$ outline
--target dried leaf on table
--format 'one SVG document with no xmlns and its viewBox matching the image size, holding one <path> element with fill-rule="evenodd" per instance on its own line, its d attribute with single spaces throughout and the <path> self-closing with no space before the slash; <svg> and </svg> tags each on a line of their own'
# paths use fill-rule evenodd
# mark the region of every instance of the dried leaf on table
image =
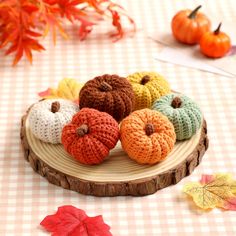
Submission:
<svg viewBox="0 0 236 236">
<path fill-rule="evenodd" d="M 75 236 L 112 236 L 110 230 L 110 226 L 104 223 L 102 216 L 88 217 L 84 211 L 73 206 L 67 205 L 69 206 L 63 206 L 59 207 L 57 212 L 55 214 L 46 216 L 40 224 L 48 231 L 52 233 L 52 235 L 57 236 L 68 236 L 66 235 Z"/>
<path fill-rule="evenodd" d="M 216 174 L 214 175 L 202 175 L 200 182 L 187 183 L 184 187 L 183 192 L 191 196 L 196 205 L 204 210 L 211 209 L 218 207 L 223 208 L 229 210 L 236 210 L 236 194 L 235 196 L 236 182 L 232 178 L 231 174 Z"/>
<path fill-rule="evenodd" d="M 46 90 L 39 93 L 38 94 L 40 97 L 48 99 L 51 98 L 62 98 L 70 100 L 75 102 L 78 103 L 78 99 L 80 90 L 82 88 L 83 84 L 77 82 L 75 79 L 65 78 L 59 82 L 58 86 L 55 90 L 55 88 L 49 88 Z"/>
</svg>

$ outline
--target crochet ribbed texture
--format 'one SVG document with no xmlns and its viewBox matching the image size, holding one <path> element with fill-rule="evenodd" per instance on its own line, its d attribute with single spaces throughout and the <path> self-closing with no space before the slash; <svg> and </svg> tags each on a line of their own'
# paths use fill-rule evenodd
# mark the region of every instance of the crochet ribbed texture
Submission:
<svg viewBox="0 0 236 236">
<path fill-rule="evenodd" d="M 123 148 L 127 153 L 130 158 L 136 161 L 141 164 L 154 164 L 166 158 L 173 148 L 176 140 L 176 137 L 173 125 L 168 119 L 167 117 L 163 115 L 159 112 L 148 109 L 143 109 L 134 112 L 123 120 L 120 127 L 121 143 Z"/>
<path fill-rule="evenodd" d="M 33 134 L 39 139 L 45 142 L 53 143 L 54 144 L 61 143 L 61 133 L 63 128 L 67 123 L 71 121 L 73 115 L 79 111 L 79 106 L 72 102 L 68 100 L 60 99 L 49 99 L 38 102 L 34 105 L 30 110 L 28 118 L 29 118 L 29 126 Z"/>
<path fill-rule="evenodd" d="M 80 92 L 79 96 L 79 100 L 80 108 L 89 107 L 87 108 L 92 108 L 96 109 L 100 111 L 106 112 L 115 118 L 118 122 L 131 113 L 133 109 L 134 95 L 131 84 L 127 80 L 126 78 L 121 77 L 117 75 L 112 75 L 107 74 L 100 76 L 96 77 L 92 80 L 89 80 L 83 87 Z"/>
<path fill-rule="evenodd" d="M 135 96 L 135 103 L 134 110 L 137 110 L 145 108 L 151 108 L 152 105 L 154 101 L 162 96 L 167 94 L 171 92 L 170 90 L 170 86 L 166 79 L 164 78 L 160 75 L 154 72 L 138 72 L 128 76 L 127 78 L 130 82 L 133 88 Z"/>
<path fill-rule="evenodd" d="M 63 129 L 62 134 L 62 143 L 66 151 L 74 157 L 75 159 L 84 164 L 98 164 L 102 162 L 109 154 L 110 149 L 114 148 L 119 138 L 119 127 L 117 121 L 111 116 L 107 113 L 98 111 L 94 109 L 88 108 L 84 108 L 74 116 L 71 123 L 67 124 Z"/>
<path fill-rule="evenodd" d="M 202 119 L 203 117 L 200 109 L 196 103 L 188 97 L 184 95 L 178 94 L 171 94 L 164 96 L 158 100 L 153 104 L 152 109 L 156 110 L 166 115 L 173 124 L 174 125 L 177 138 L 177 140 L 182 140 L 187 139 L 193 136 L 201 126 Z"/>
</svg>

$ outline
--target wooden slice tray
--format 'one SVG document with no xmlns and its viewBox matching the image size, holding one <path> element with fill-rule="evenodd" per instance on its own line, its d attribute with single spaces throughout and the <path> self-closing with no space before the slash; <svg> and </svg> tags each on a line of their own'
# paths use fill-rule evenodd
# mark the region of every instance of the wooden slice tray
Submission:
<svg viewBox="0 0 236 236">
<path fill-rule="evenodd" d="M 29 128 L 27 117 L 28 112 L 22 117 L 21 128 L 21 137 L 25 158 L 30 164 L 33 169 L 48 180 L 49 182 L 67 189 L 73 190 L 86 195 L 103 196 L 110 196 L 127 195 L 140 196 L 152 194 L 158 190 L 179 182 L 184 177 L 189 175 L 200 162 L 204 154 L 208 147 L 207 128 L 205 119 L 203 122 L 201 129 L 189 140 L 176 143 L 174 149 L 164 162 L 152 166 L 144 165 L 140 165 L 128 158 L 126 153 L 122 149 L 120 143 L 110 152 L 110 158 L 105 161 L 101 164 L 96 166 L 89 166 L 83 165 L 74 160 L 64 150 L 62 145 L 56 145 L 45 143 L 34 137 Z"/>
</svg>

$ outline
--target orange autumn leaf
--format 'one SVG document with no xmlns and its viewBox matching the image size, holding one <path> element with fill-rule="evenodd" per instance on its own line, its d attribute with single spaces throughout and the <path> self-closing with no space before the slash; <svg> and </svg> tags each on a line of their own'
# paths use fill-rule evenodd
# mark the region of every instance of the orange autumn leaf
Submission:
<svg viewBox="0 0 236 236">
<path fill-rule="evenodd" d="M 32 52 L 45 50 L 43 46 L 39 42 L 41 38 L 47 36 L 51 31 L 54 44 L 56 43 L 57 32 L 65 39 L 69 38 L 64 28 L 65 22 L 65 18 L 73 24 L 78 24 L 78 34 L 80 39 L 84 40 L 90 32 L 92 32 L 93 27 L 102 20 L 111 20 L 117 32 L 112 35 L 117 40 L 122 38 L 125 34 L 123 23 L 123 19 L 127 19 L 132 26 L 133 32 L 135 31 L 135 24 L 132 18 L 130 18 L 123 8 L 118 4 L 113 3 L 111 0 L 31 0 L 5 0 L 0 2 L 0 49 L 6 48 L 6 55 L 15 53 L 15 57 L 12 64 L 15 65 L 25 56 L 31 63 L 33 59 Z"/>
<path fill-rule="evenodd" d="M 236 210 L 236 181 L 233 180 L 231 174 L 218 174 L 214 175 L 202 175 L 202 179 L 198 182 L 188 183 L 184 186 L 183 191 L 185 193 L 192 197 L 195 204 L 199 207 L 204 210 L 216 208 L 216 207 L 223 208 L 227 210 Z"/>
<path fill-rule="evenodd" d="M 59 83 L 57 88 L 49 88 L 46 90 L 39 93 L 37 94 L 41 97 L 46 99 L 59 98 L 67 99 L 75 102 L 78 103 L 78 99 L 80 90 L 82 88 L 83 84 L 77 82 L 75 79 L 66 78 L 62 80 Z"/>
</svg>

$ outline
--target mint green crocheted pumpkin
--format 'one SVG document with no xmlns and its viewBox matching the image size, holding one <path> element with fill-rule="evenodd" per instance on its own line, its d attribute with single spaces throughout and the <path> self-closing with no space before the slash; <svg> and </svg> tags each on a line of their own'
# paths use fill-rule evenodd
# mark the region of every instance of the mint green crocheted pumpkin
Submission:
<svg viewBox="0 0 236 236">
<path fill-rule="evenodd" d="M 193 136 L 201 126 L 202 119 L 203 119 L 201 111 L 197 104 L 192 100 L 186 96 L 181 94 L 169 94 L 167 95 L 162 97 L 158 100 L 155 101 L 152 107 L 153 110 L 156 110 L 162 113 L 167 116 L 174 126 L 177 140 L 182 140 L 187 139 Z"/>
</svg>

